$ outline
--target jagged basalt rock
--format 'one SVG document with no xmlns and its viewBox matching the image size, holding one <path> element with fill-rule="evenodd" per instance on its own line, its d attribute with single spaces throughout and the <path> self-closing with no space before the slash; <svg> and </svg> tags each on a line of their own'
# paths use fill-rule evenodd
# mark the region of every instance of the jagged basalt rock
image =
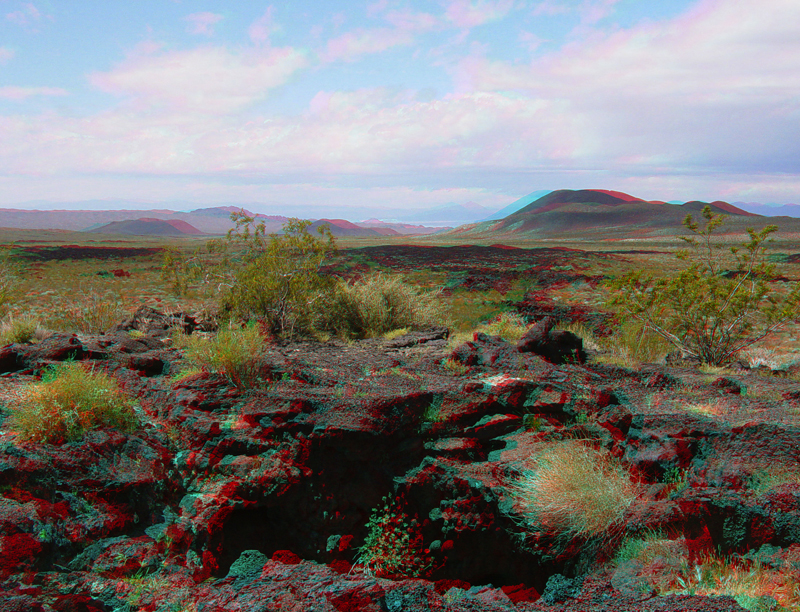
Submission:
<svg viewBox="0 0 800 612">
<path fill-rule="evenodd" d="M 636 371 L 584 362 L 572 338 L 552 333 L 554 320 L 540 321 L 523 351 L 496 337 L 479 334 L 449 354 L 441 329 L 396 339 L 343 343 L 288 342 L 269 344 L 265 357 L 278 374 L 268 383 L 241 391 L 217 373 L 203 372 L 176 382 L 163 375 L 180 365 L 181 353 L 163 341 L 167 327 L 185 324 L 145 309 L 114 331 L 96 336 L 58 335 L 42 347 L 3 347 L 9 364 L 41 367 L 74 354 L 113 376 L 137 404 L 142 426 L 131 434 L 103 428 L 89 433 L 83 441 L 56 446 L 19 441 L 4 423 L 0 443 L 0 599 L 7 609 L 78 610 L 260 609 L 517 611 L 522 612 L 740 610 L 732 598 L 656 594 L 653 562 L 643 558 L 610 564 L 624 538 L 663 533 L 672 556 L 658 562 L 670 571 L 721 550 L 800 577 L 800 479 L 790 471 L 800 464 L 800 434 L 789 410 L 800 393 L 794 379 L 744 371 L 726 375 L 718 385 L 697 370 L 651 365 Z M 519 475 L 551 443 L 586 444 L 607 454 L 627 469 L 642 491 L 618 522 L 598 538 L 566 536 L 527 512 Z M 378 524 L 396 548 L 409 545 L 407 572 L 418 576 L 372 575 L 358 562 Z M 36 378 L 28 369 L 4 375 L 0 391 Z M 467 374 L 455 375 L 442 364 L 449 357 L 471 367 Z M 377 517 L 389 499 L 391 513 Z"/>
<path fill-rule="evenodd" d="M 539 321 L 527 331 L 517 344 L 517 350 L 521 352 L 531 352 L 543 357 L 552 363 L 560 364 L 567 363 L 585 363 L 587 357 L 583 347 L 583 341 L 579 336 L 567 331 L 552 331 L 557 321 L 552 317 L 545 317 Z"/>
</svg>

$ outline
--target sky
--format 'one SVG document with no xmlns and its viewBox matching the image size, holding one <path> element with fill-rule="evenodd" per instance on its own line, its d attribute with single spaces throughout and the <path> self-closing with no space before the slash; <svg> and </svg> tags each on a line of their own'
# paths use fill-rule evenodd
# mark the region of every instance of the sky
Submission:
<svg viewBox="0 0 800 612">
<path fill-rule="evenodd" d="M 475 203 L 496 211 L 529 192 L 545 189 L 609 188 L 647 199 L 800 203 L 800 3 L 796 0 L 505 0 L 221 2 L 198 0 L 0 0 L 0 207 L 31 208 L 91 200 L 106 209 L 125 199 L 150 209 L 177 203 L 204 205 L 250 203 L 257 212 L 303 216 L 379 217 L 451 204 Z"/>
</svg>

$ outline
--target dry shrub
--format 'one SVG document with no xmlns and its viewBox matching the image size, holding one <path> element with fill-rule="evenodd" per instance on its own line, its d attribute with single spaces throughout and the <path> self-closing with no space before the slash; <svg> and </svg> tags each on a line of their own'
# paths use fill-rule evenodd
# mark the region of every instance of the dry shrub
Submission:
<svg viewBox="0 0 800 612">
<path fill-rule="evenodd" d="M 107 375 L 86 367 L 81 362 L 68 362 L 47 369 L 40 382 L 25 386 L 19 391 L 11 408 L 11 427 L 24 439 L 42 442 L 55 443 L 80 439 L 89 430 L 107 426 L 129 431 L 136 427 L 137 421 L 132 402 L 119 388 L 115 380 Z"/>
<path fill-rule="evenodd" d="M 186 340 L 185 358 L 190 362 L 207 370 L 221 373 L 240 390 L 259 383 L 266 373 L 263 361 L 265 342 L 258 327 L 253 326 L 242 329 L 221 329 L 214 337 L 208 338 L 196 335 L 188 336 Z"/>
<path fill-rule="evenodd" d="M 437 291 L 426 291 L 407 283 L 400 275 L 377 274 L 351 284 L 340 284 L 334 297 L 328 316 L 327 326 L 346 337 L 379 337 L 398 329 L 420 329 L 443 324 L 444 310 Z"/>
<path fill-rule="evenodd" d="M 600 535 L 621 519 L 627 509 L 639 495 L 639 487 L 633 482 L 627 469 L 606 451 L 592 449 L 577 439 L 568 441 L 547 443 L 539 453 L 533 457 L 529 468 L 524 471 L 515 486 L 516 494 L 527 520 L 532 524 L 542 524 L 565 537 L 581 536 L 588 537 Z"/>
</svg>

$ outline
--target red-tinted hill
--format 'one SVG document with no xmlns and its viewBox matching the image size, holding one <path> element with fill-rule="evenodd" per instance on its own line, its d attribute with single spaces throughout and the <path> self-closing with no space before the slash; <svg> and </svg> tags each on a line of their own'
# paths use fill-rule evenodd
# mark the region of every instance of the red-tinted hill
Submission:
<svg viewBox="0 0 800 612">
<path fill-rule="evenodd" d="M 94 233 L 158 236 L 167 236 L 198 235 L 203 233 L 187 222 L 179 220 L 165 220 L 153 218 L 142 218 L 133 220 L 116 221 L 86 231 Z"/>
<path fill-rule="evenodd" d="M 679 206 L 658 201 L 649 201 L 616 191 L 587 189 L 583 190 L 557 190 L 537 199 L 516 212 L 500 220 L 484 222 L 456 229 L 453 233 L 486 236 L 511 235 L 517 237 L 612 238 L 652 236 L 674 234 L 681 226 L 683 220 L 689 212 L 697 219 L 701 210 L 708 204 L 714 212 L 726 214 L 731 218 L 727 226 L 734 231 L 739 231 L 742 224 L 751 225 L 754 215 L 725 202 L 717 201 L 709 204 L 693 200 Z"/>
</svg>

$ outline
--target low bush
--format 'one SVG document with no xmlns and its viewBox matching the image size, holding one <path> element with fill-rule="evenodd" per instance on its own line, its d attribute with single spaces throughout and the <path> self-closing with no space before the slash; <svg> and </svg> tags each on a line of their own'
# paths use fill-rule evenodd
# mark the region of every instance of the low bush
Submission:
<svg viewBox="0 0 800 612">
<path fill-rule="evenodd" d="M 339 284 L 329 308 L 324 326 L 344 337 L 379 337 L 399 329 L 418 329 L 442 324 L 444 317 L 443 306 L 439 300 L 437 291 L 426 291 L 405 282 L 402 276 L 390 276 L 382 274 L 377 274 L 350 284 L 343 283 Z"/>
<path fill-rule="evenodd" d="M 524 470 L 514 488 L 521 507 L 531 525 L 541 524 L 564 537 L 582 536 L 589 537 L 600 535 L 621 519 L 627 509 L 639 495 L 639 487 L 633 482 L 627 469 L 605 451 L 592 449 L 578 440 L 548 443 L 532 459 L 528 469 Z"/>
<path fill-rule="evenodd" d="M 221 329 L 214 337 L 208 338 L 195 335 L 186 337 L 185 358 L 191 363 L 210 371 L 221 373 L 239 389 L 244 389 L 260 382 L 267 374 L 263 360 L 265 341 L 258 326 L 250 326 L 243 329 Z"/>
<path fill-rule="evenodd" d="M 119 388 L 113 378 L 95 371 L 79 362 L 68 362 L 49 368 L 43 375 L 41 382 L 28 385 L 18 391 L 11 409 L 11 426 L 21 438 L 40 442 L 55 443 L 80 439 L 87 431 L 102 427 L 115 427 L 124 431 L 132 431 L 137 425 L 137 418 L 133 408 L 133 402 Z"/>
<path fill-rule="evenodd" d="M 14 302 L 17 292 L 17 269 L 12 262 L 7 248 L 0 249 L 0 316 L 6 313 L 9 305 Z"/>
</svg>

